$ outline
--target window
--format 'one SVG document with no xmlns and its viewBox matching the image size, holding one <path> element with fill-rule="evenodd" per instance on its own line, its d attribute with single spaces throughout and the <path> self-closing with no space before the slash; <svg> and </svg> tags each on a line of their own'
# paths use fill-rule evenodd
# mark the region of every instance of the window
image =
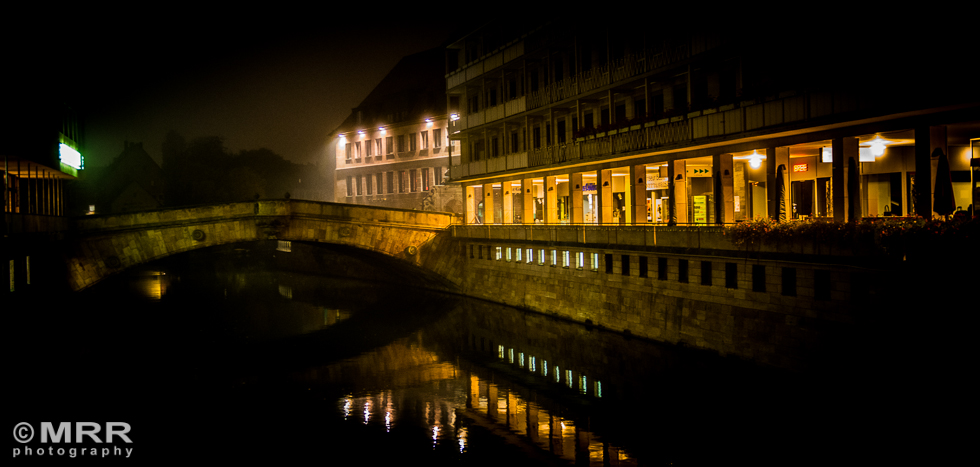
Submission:
<svg viewBox="0 0 980 467">
<path fill-rule="evenodd" d="M 556 267 L 558 261 L 557 256 L 557 250 L 553 249 L 551 251 L 551 259 L 550 264 L 552 267 Z"/>
<path fill-rule="evenodd" d="M 433 132 L 433 145 L 436 149 L 437 148 L 441 147 L 441 141 L 442 137 L 441 136 L 442 132 L 441 129 L 434 129 Z"/>
<path fill-rule="evenodd" d="M 346 179 L 346 187 L 347 197 L 352 197 L 353 195 L 353 181 L 351 176 L 347 176 Z"/>
<path fill-rule="evenodd" d="M 766 292 L 765 281 L 766 281 L 765 274 L 765 266 L 756 264 L 752 266 L 752 290 L 755 292 Z"/>
<path fill-rule="evenodd" d="M 545 251 L 544 249 L 540 249 L 538 253 L 539 253 L 538 264 L 540 265 L 544 265 L 545 263 Z"/>
<path fill-rule="evenodd" d="M 417 149 L 417 140 L 416 135 L 415 133 L 411 133 L 407 135 L 409 147 L 408 151 L 416 151 Z"/>
<path fill-rule="evenodd" d="M 644 278 L 648 276 L 648 260 L 646 256 L 639 256 L 639 276 Z"/>
<path fill-rule="evenodd" d="M 473 245 L 468 245 L 469 249 L 469 258 L 474 258 L 473 247 Z"/>
<path fill-rule="evenodd" d="M 522 253 L 523 249 L 521 248 L 516 248 L 515 253 L 515 262 L 521 262 L 522 260 Z"/>
<path fill-rule="evenodd" d="M 349 164 L 350 162 L 351 164 L 352 156 L 352 146 L 350 143 L 346 143 L 345 148 L 345 153 L 346 157 L 345 162 Z"/>
<path fill-rule="evenodd" d="M 373 176 L 371 175 L 367 175 L 365 176 L 366 188 L 366 194 L 368 195 L 372 195 L 373 193 L 372 189 L 373 187 Z"/>
<path fill-rule="evenodd" d="M 355 156 L 355 161 L 359 161 L 361 158 L 361 143 L 362 142 L 359 141 L 355 142 L 355 151 L 354 158 Z"/>
<path fill-rule="evenodd" d="M 610 275 L 613 271 L 613 255 L 611 254 L 605 254 L 605 272 Z"/>
<path fill-rule="evenodd" d="M 383 185 L 384 187 L 383 178 L 383 173 L 378 173 L 377 175 L 376 173 L 376 178 L 377 194 L 383 194 Z"/>
<path fill-rule="evenodd" d="M 737 263 L 726 263 L 725 282 L 726 288 L 737 289 Z"/>
<path fill-rule="evenodd" d="M 405 140 L 405 135 L 398 135 L 397 138 L 397 147 L 396 151 L 399 152 L 403 152 L 407 151 L 407 148 Z"/>
<path fill-rule="evenodd" d="M 421 168 L 422 186 L 422 191 L 429 191 L 430 187 L 429 178 L 429 168 Z"/>
<path fill-rule="evenodd" d="M 493 247 L 488 245 L 487 248 L 487 259 L 489 260 L 498 259 L 499 261 L 499 250 L 497 255 L 493 255 L 494 249 Z"/>
<path fill-rule="evenodd" d="M 499 261 L 500 260 L 502 259 L 502 247 L 499 246 L 495 248 L 495 254 L 494 259 Z"/>
<path fill-rule="evenodd" d="M 394 186 L 394 172 L 387 172 L 387 179 L 386 192 L 390 194 L 395 193 Z"/>
<path fill-rule="evenodd" d="M 527 252 L 527 257 L 526 262 L 529 264 L 533 263 L 534 259 L 534 250 L 530 248 L 528 248 L 526 252 Z"/>
<path fill-rule="evenodd" d="M 383 139 L 379 138 L 375 140 L 376 144 L 376 155 L 379 159 L 381 157 L 383 153 L 383 149 L 382 140 Z"/>
<path fill-rule="evenodd" d="M 712 263 L 709 261 L 701 261 L 701 285 L 705 285 L 708 286 L 712 285 Z"/>
<path fill-rule="evenodd" d="M 389 136 L 387 137 L 386 138 L 386 155 L 387 153 L 389 159 L 393 158 L 394 148 L 393 141 L 393 137 Z"/>
<path fill-rule="evenodd" d="M 566 250 L 567 251 L 563 251 L 562 266 L 564 268 L 569 268 L 570 266 L 570 252 Z"/>
<path fill-rule="evenodd" d="M 624 276 L 630 276 L 630 255 L 622 255 L 621 260 L 621 274 Z"/>
<path fill-rule="evenodd" d="M 581 270 L 585 269 L 584 268 L 584 252 L 577 252 L 576 255 L 576 269 Z"/>
<path fill-rule="evenodd" d="M 507 246 L 505 259 L 507 262 L 511 262 L 512 260 L 512 248 Z"/>
<path fill-rule="evenodd" d="M 408 175 L 407 171 L 399 171 L 399 193 L 406 193 L 408 189 Z"/>
<path fill-rule="evenodd" d="M 597 272 L 599 268 L 599 258 L 598 253 L 594 252 L 590 254 L 591 258 L 591 269 L 593 272 Z"/>
<path fill-rule="evenodd" d="M 668 280 L 668 262 L 667 258 L 660 257 L 662 258 L 658 258 L 658 279 L 663 281 Z"/>
<path fill-rule="evenodd" d="M 796 286 L 797 272 L 796 268 L 788 267 L 782 267 L 782 287 L 781 294 L 784 296 L 797 296 Z"/>
<path fill-rule="evenodd" d="M 684 259 L 680 259 L 678 267 L 678 281 L 682 283 L 688 283 L 688 260 Z"/>
<path fill-rule="evenodd" d="M 424 131 L 420 133 L 421 141 L 421 149 L 428 149 L 428 138 L 429 134 L 428 131 Z"/>
<path fill-rule="evenodd" d="M 443 183 L 443 172 L 441 168 L 440 167 L 436 167 L 435 169 L 434 167 L 434 184 L 437 185 L 442 185 Z"/>
<path fill-rule="evenodd" d="M 409 183 L 411 192 L 416 192 L 420 190 L 418 190 L 417 175 L 417 169 L 409 169 Z"/>
<path fill-rule="evenodd" d="M 358 196 L 362 196 L 362 181 L 361 176 L 357 175 L 359 176 L 355 176 L 356 190 L 357 197 Z"/>
</svg>

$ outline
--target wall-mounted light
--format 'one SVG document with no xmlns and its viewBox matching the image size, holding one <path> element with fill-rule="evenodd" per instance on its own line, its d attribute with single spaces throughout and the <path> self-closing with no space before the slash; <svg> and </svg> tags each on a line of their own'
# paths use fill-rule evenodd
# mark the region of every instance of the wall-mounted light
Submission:
<svg viewBox="0 0 980 467">
<path fill-rule="evenodd" d="M 452 113 L 450 116 L 450 120 L 452 121 L 456 121 L 459 120 L 460 117 L 458 113 Z"/>
<path fill-rule="evenodd" d="M 360 136 L 363 136 L 365 134 L 364 130 L 358 130 L 357 134 Z"/>
<path fill-rule="evenodd" d="M 882 139 L 876 135 L 874 140 L 869 142 L 871 154 L 875 157 L 879 157 L 882 156 L 886 148 L 886 145 L 893 142 Z"/>
<path fill-rule="evenodd" d="M 763 156 L 759 154 L 754 149 L 753 154 L 749 155 L 749 159 L 750 167 L 754 169 L 758 169 L 761 165 L 761 163 Z"/>
<path fill-rule="evenodd" d="M 832 148 L 827 147 L 823 147 L 821 151 L 822 163 L 833 163 L 833 153 Z"/>
</svg>

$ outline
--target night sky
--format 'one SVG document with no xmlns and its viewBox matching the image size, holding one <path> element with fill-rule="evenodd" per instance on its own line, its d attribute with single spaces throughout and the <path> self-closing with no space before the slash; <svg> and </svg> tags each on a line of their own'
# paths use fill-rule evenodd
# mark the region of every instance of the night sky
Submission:
<svg viewBox="0 0 980 467">
<path fill-rule="evenodd" d="M 56 19 L 38 17 L 30 33 L 9 37 L 18 46 L 12 49 L 24 94 L 7 96 L 20 99 L 57 93 L 67 95 L 85 117 L 86 167 L 104 166 L 123 151 L 123 141 L 139 142 L 160 163 L 160 144 L 171 128 L 188 139 L 201 136 L 222 136 L 229 152 L 265 147 L 296 163 L 323 162 L 325 146 L 333 131 L 403 56 L 441 45 L 452 34 L 432 15 L 397 14 L 388 17 L 353 15 L 345 8 L 318 11 L 293 11 L 286 15 L 267 12 L 214 14 L 150 11 L 122 13 L 127 17 L 109 20 L 94 19 L 96 12 L 83 12 L 78 28 L 64 27 Z"/>
</svg>

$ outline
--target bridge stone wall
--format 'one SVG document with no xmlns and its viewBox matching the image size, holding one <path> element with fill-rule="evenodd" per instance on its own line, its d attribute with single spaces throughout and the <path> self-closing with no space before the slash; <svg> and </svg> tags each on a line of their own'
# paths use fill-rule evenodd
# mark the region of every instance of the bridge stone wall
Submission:
<svg viewBox="0 0 980 467">
<path fill-rule="evenodd" d="M 451 223 L 453 215 L 445 213 L 386 209 L 354 205 L 293 200 L 276 200 L 191 207 L 138 213 L 84 218 L 77 220 L 68 243 L 67 262 L 70 288 L 77 291 L 86 288 L 119 271 L 174 254 L 218 245 L 258 240 L 282 240 L 337 243 L 383 253 L 421 266 L 425 265 L 444 275 L 453 276 L 454 261 L 435 252 L 444 250 L 430 245 Z"/>
</svg>

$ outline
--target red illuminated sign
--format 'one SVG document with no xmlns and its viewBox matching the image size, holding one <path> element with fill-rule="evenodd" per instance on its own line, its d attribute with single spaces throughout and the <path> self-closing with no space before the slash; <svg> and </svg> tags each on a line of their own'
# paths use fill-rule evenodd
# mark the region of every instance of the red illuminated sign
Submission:
<svg viewBox="0 0 980 467">
<path fill-rule="evenodd" d="M 807 170 L 807 164 L 798 164 L 793 166 L 793 171 L 796 172 L 806 172 Z"/>
</svg>

